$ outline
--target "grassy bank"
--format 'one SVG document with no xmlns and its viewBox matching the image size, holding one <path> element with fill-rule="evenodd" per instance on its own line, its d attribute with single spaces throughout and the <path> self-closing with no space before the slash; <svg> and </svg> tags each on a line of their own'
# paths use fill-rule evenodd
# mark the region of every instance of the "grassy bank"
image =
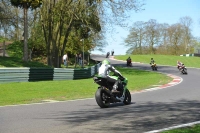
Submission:
<svg viewBox="0 0 200 133">
<path fill-rule="evenodd" d="M 130 56 L 133 62 L 139 62 L 146 63 L 150 63 L 150 59 L 153 58 L 154 58 L 154 59 L 159 66 L 159 64 L 161 65 L 165 65 L 176 66 L 177 60 L 178 60 L 182 62 L 187 66 L 185 67 L 195 67 L 200 68 L 200 57 L 189 57 L 181 56 L 165 55 L 132 55 Z M 126 59 L 127 59 L 129 55 L 118 55 L 113 58 L 117 59 L 126 61 Z"/>
<path fill-rule="evenodd" d="M 192 125 L 194 126 L 180 128 L 167 131 L 161 132 L 164 133 L 200 133 L 200 124 L 196 124 L 198 125 Z"/>
<path fill-rule="evenodd" d="M 3 67 L 39 67 L 46 68 L 50 68 L 50 66 L 48 66 L 48 65 L 41 62 L 36 61 L 32 61 L 24 62 L 21 58 L 17 57 L 0 57 L 0 68 Z M 88 67 L 92 66 L 96 64 L 96 62 L 92 60 L 91 59 L 88 66 L 88 64 L 83 67 Z M 70 68 L 75 68 L 75 65 L 73 64 L 71 64 L 67 67 Z M 65 67 L 62 63 L 61 66 L 62 68 L 66 68 Z M 81 66 L 77 65 L 76 68 L 81 68 Z"/>
<path fill-rule="evenodd" d="M 47 99 L 54 100 L 68 100 L 84 98 L 90 98 L 94 97 L 94 95 L 98 86 L 97 84 L 93 83 L 93 79 L 91 78 L 89 79 L 75 80 L 53 81 L 30 82 L 12 83 L 10 83 L 0 84 L 0 106 L 9 105 L 19 104 L 32 103 L 37 103 Z M 165 75 L 157 73 L 139 70 L 121 68 L 117 68 L 123 75 L 123 76 L 128 78 L 129 82 L 127 87 L 131 90 L 129 91 L 134 91 L 148 88 L 152 85 L 164 84 L 172 80 L 171 79 L 171 78 Z"/>
<path fill-rule="evenodd" d="M 17 57 L 0 57 L 0 67 L 50 67 L 42 63 L 33 61 L 27 62 L 21 61 L 23 60 Z"/>
</svg>

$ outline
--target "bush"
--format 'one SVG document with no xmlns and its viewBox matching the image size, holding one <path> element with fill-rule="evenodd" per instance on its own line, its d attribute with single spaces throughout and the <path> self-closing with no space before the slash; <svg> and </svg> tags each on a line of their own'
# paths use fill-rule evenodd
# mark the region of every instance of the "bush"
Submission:
<svg viewBox="0 0 200 133">
<path fill-rule="evenodd" d="M 7 46 L 7 48 L 9 55 L 13 57 L 22 58 L 23 56 L 23 43 L 19 41 L 16 41 L 11 44 Z"/>
</svg>

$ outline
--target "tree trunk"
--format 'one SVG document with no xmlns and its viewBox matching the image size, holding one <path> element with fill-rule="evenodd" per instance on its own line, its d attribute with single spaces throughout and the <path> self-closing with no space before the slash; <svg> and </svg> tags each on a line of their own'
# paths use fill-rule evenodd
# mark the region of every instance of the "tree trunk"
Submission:
<svg viewBox="0 0 200 133">
<path fill-rule="evenodd" d="M 28 37 L 28 30 L 27 17 L 27 13 L 28 7 L 27 9 L 27 4 L 24 4 L 24 59 L 22 59 L 26 62 L 28 62 L 28 47 L 27 43 Z"/>
<path fill-rule="evenodd" d="M 61 63 L 60 62 L 59 50 L 56 48 L 53 50 L 52 56 L 53 54 L 52 61 L 53 65 L 55 68 L 59 68 Z"/>
<path fill-rule="evenodd" d="M 5 39 L 3 42 L 3 57 L 5 57 L 5 48 L 6 50 L 5 46 L 6 48 L 5 43 Z"/>
</svg>

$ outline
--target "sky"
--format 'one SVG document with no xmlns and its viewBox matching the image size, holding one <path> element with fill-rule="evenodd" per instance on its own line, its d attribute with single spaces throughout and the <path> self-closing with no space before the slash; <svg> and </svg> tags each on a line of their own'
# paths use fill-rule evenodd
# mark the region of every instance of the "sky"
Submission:
<svg viewBox="0 0 200 133">
<path fill-rule="evenodd" d="M 192 32 L 193 36 L 198 37 L 200 37 L 200 0 L 144 0 L 145 5 L 143 6 L 144 10 L 136 13 L 137 12 L 131 11 L 130 13 L 130 17 L 127 21 L 128 25 L 132 26 L 134 22 L 141 21 L 146 22 L 150 20 L 150 19 L 154 19 L 159 23 L 163 23 L 174 24 L 179 22 L 180 18 L 188 16 L 192 18 L 193 22 L 192 27 Z M 105 54 L 110 51 L 114 49 L 115 55 L 125 55 L 128 48 L 123 45 L 124 43 L 124 39 L 128 36 L 129 32 L 129 28 L 123 28 L 116 26 L 115 27 L 115 31 L 117 32 L 107 33 L 106 36 L 106 41 L 108 44 L 104 49 L 105 52 L 101 52 L 96 50 L 92 51 L 93 54 Z"/>
</svg>

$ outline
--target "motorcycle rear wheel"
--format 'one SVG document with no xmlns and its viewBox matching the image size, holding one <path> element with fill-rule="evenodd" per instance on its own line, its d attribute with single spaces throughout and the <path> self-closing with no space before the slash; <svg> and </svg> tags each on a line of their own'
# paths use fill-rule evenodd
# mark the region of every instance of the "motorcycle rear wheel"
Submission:
<svg viewBox="0 0 200 133">
<path fill-rule="evenodd" d="M 126 106 L 127 105 L 131 103 L 131 95 L 129 90 L 127 89 L 126 88 L 125 97 L 123 102 Z"/>
<path fill-rule="evenodd" d="M 102 108 L 108 108 L 110 104 L 111 103 L 107 100 L 109 99 L 106 99 L 107 95 L 105 91 L 101 88 L 100 88 L 96 91 L 95 96 L 95 98 L 98 105 Z"/>
</svg>

